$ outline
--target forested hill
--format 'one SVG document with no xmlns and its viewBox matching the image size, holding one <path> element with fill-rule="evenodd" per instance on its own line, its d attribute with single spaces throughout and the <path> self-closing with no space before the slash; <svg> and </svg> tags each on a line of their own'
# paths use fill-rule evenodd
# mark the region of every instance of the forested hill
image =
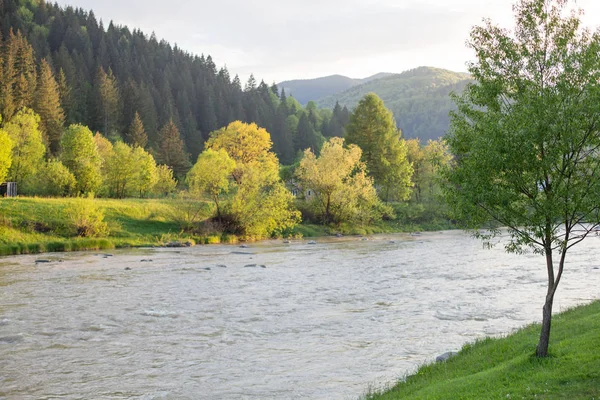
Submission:
<svg viewBox="0 0 600 400">
<path fill-rule="evenodd" d="M 304 109 L 294 100 L 281 95 L 277 88 L 251 78 L 244 84 L 224 68 L 218 68 L 210 56 L 194 55 L 142 31 L 110 23 L 106 26 L 96 18 L 93 12 L 71 7 L 63 7 L 40 0 L 0 0 L 0 32 L 2 36 L 0 56 L 0 113 L 5 124 L 21 107 L 29 107 L 40 115 L 44 134 L 54 155 L 58 154 L 62 132 L 71 123 L 80 123 L 100 132 L 113 141 L 128 138 L 127 134 L 138 112 L 148 137 L 147 148 L 157 154 L 160 162 L 169 163 L 160 159 L 161 129 L 172 120 L 180 133 L 191 162 L 195 160 L 210 132 L 227 125 L 231 121 L 255 122 L 270 131 L 276 152 L 284 163 L 292 162 L 299 149 L 313 146 L 332 132 L 343 132 L 340 127 L 347 114 L 338 111 L 339 118 L 331 119 L 333 112 Z"/>
<path fill-rule="evenodd" d="M 415 69 L 373 80 L 350 88 L 342 92 L 315 100 L 319 107 L 332 108 L 336 102 L 351 109 L 368 93 L 373 92 L 379 96 L 393 113 L 398 125 L 407 138 L 419 138 L 423 141 L 430 139 L 437 139 L 445 133 L 449 125 L 449 118 L 448 114 L 454 105 L 449 96 L 451 91 L 460 92 L 470 80 L 470 75 L 431 67 L 420 67 Z"/>
<path fill-rule="evenodd" d="M 277 84 L 278 88 L 284 90 L 288 95 L 292 95 L 300 104 L 307 104 L 309 101 L 318 99 L 344 91 L 354 86 L 387 76 L 394 75 L 390 73 L 380 73 L 363 79 L 355 79 L 340 75 L 334 75 L 311 79 L 304 79 L 284 81 Z"/>
</svg>

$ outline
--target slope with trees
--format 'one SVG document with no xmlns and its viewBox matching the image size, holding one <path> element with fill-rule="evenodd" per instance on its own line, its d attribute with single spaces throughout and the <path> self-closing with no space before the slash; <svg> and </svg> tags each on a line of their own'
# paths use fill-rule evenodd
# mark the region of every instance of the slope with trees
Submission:
<svg viewBox="0 0 600 400">
<path fill-rule="evenodd" d="M 431 67 L 420 67 L 415 69 L 374 80 L 351 88 L 345 91 L 319 99 L 314 99 L 318 106 L 324 108 L 333 108 L 338 101 L 340 105 L 353 109 L 365 95 L 372 92 L 378 95 L 392 112 L 399 127 L 407 138 L 418 138 L 425 143 L 428 139 L 437 140 L 445 134 L 449 125 L 448 113 L 454 106 L 448 95 L 453 91 L 460 92 L 471 79 L 469 75 Z"/>
</svg>

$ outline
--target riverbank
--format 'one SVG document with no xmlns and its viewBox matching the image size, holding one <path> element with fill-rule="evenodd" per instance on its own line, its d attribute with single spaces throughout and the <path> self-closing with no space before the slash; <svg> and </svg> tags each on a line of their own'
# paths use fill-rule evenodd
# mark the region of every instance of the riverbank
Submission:
<svg viewBox="0 0 600 400">
<path fill-rule="evenodd" d="M 408 376 L 395 386 L 385 391 L 366 395 L 365 400 L 420 399 L 531 399 L 535 398 L 552 399 L 592 399 L 600 397 L 600 347 L 597 342 L 600 329 L 600 300 L 575 308 L 554 316 L 550 344 L 550 358 L 538 359 L 533 356 L 539 335 L 540 325 L 536 324 L 528 326 L 504 338 L 494 339 L 488 338 L 466 346 L 455 356 L 444 362 L 423 366 L 413 375 Z"/>
<path fill-rule="evenodd" d="M 52 252 L 96 250 L 130 247 L 163 246 L 180 241 L 199 244 L 228 243 L 236 243 L 240 240 L 234 235 L 211 231 L 210 227 L 191 233 L 188 227 L 207 218 L 211 211 L 209 204 L 201 201 L 182 199 L 105 199 L 39 198 L 17 197 L 19 198 L 0 198 L 0 256 Z M 381 222 L 373 225 L 355 225 L 345 224 L 333 227 L 313 224 L 299 224 L 291 234 L 297 237 L 315 237 L 339 234 L 350 235 L 368 235 L 378 233 L 409 232 L 415 231 L 447 229 L 451 226 L 438 221 L 418 223 L 401 215 L 399 219 Z M 77 220 L 82 220 L 82 213 L 75 213 L 87 201 L 92 202 L 97 209 L 101 210 L 108 234 L 90 238 L 78 236 Z"/>
</svg>

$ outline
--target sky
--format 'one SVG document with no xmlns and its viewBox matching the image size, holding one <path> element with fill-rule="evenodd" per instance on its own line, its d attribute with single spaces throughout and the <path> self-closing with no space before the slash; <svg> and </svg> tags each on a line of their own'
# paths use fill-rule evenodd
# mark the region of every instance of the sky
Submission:
<svg viewBox="0 0 600 400">
<path fill-rule="evenodd" d="M 483 18 L 489 18 L 498 25 L 508 28 L 513 27 L 512 0 L 248 0 L 58 0 L 59 5 L 70 5 L 92 11 L 107 26 L 111 20 L 118 24 L 140 29 L 149 35 L 154 32 L 159 40 L 164 39 L 193 54 L 211 55 L 217 67 L 226 66 L 232 76 L 238 74 L 243 82 L 252 74 L 258 79 L 270 83 L 293 79 L 305 79 L 336 74 L 362 78 L 381 72 L 397 73 L 420 66 L 430 66 L 465 72 L 467 62 L 475 57 L 466 44 L 471 28 L 482 23 Z M 576 0 L 576 5 L 585 10 L 584 25 L 594 28 L 600 27 L 600 0 Z"/>
</svg>

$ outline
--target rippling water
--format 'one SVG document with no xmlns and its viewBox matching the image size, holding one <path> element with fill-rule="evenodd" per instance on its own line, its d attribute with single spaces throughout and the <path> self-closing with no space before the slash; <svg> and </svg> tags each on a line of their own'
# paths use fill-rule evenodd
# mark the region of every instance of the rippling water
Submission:
<svg viewBox="0 0 600 400">
<path fill-rule="evenodd" d="M 356 238 L 318 240 L 315 246 L 305 241 L 260 243 L 244 248 L 222 245 L 200 246 L 187 249 L 142 249 L 117 251 L 111 255 L 80 253 L 0 258 L 0 398 L 37 399 L 45 398 L 166 399 L 355 399 L 370 386 L 390 382 L 446 351 L 459 349 L 464 343 L 486 335 L 499 335 L 539 319 L 546 282 L 543 256 L 507 256 L 500 247 L 485 251 L 479 242 L 460 232 L 442 232 L 413 237 L 405 235 L 376 236 L 365 242 Z M 555 301 L 555 311 L 597 298 L 600 284 L 599 238 L 590 238 L 573 249 Z M 50 259 L 50 263 L 34 263 L 39 258 Z"/>
</svg>

